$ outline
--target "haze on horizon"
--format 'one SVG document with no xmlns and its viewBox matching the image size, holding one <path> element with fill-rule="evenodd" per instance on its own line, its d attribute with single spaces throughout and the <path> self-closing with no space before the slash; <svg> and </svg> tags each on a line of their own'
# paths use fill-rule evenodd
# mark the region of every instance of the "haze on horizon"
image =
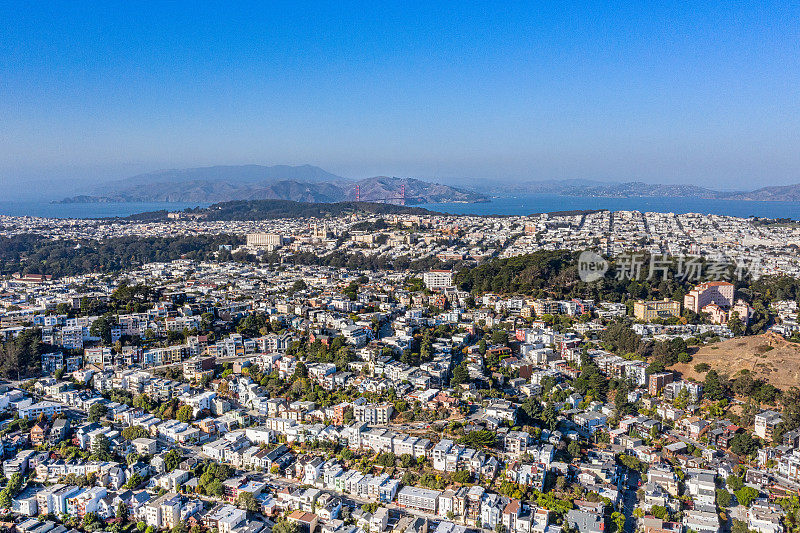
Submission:
<svg viewBox="0 0 800 533">
<path fill-rule="evenodd" d="M 391 175 L 427 178 L 518 180 L 581 179 L 692 184 L 721 189 L 744 189 L 800 182 L 800 5 L 787 2 L 736 3 L 694 2 L 644 6 L 639 2 L 607 3 L 437 3 L 432 5 L 276 2 L 233 5 L 181 2 L 167 4 L 107 3 L 5 3 L 0 8 L 0 184 L 7 197 L 60 197 L 88 184 L 155 170 L 225 164 L 313 164 L 347 178 Z"/>
</svg>

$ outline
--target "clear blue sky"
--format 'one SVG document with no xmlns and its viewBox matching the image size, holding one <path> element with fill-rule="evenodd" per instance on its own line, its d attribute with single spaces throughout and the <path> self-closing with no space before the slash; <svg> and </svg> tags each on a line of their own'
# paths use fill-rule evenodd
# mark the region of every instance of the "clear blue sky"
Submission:
<svg viewBox="0 0 800 533">
<path fill-rule="evenodd" d="M 451 2 L 376 2 L 337 2 L 172 2 L 164 5 L 148 2 L 75 2 L 1 3 L 0 17 L 0 184 L 13 190 L 51 179 L 54 188 L 95 179 L 118 178 L 148 170 L 218 164 L 314 164 L 354 179 L 379 174 L 425 177 L 464 177 L 529 180 L 575 178 L 693 183 L 732 189 L 800 182 L 800 10 L 796 2 L 575 2 Z"/>
</svg>

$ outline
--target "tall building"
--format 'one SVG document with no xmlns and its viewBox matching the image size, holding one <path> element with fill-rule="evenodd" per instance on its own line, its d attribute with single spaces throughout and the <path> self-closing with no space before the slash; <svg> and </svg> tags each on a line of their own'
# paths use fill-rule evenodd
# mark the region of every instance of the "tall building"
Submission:
<svg viewBox="0 0 800 533">
<path fill-rule="evenodd" d="M 754 433 L 759 437 L 766 440 L 772 440 L 773 433 L 775 429 L 782 421 L 781 413 L 771 410 L 766 410 L 756 415 L 754 422 Z"/>
<path fill-rule="evenodd" d="M 734 302 L 734 284 L 722 281 L 714 281 L 702 283 L 698 285 L 684 297 L 684 307 L 691 310 L 696 313 L 700 313 L 705 306 L 714 304 L 724 309 L 730 308 Z"/>
<path fill-rule="evenodd" d="M 385 425 L 389 423 L 393 410 L 392 403 L 384 403 L 382 404 L 372 404 L 354 405 L 354 419 L 359 422 L 363 422 L 372 425 Z"/>
<path fill-rule="evenodd" d="M 674 379 L 674 374 L 671 372 L 664 372 L 662 373 L 651 374 L 648 379 L 648 393 L 652 396 L 658 396 L 667 384 L 672 383 Z"/>
<path fill-rule="evenodd" d="M 278 234 L 260 233 L 252 233 L 246 235 L 246 246 L 249 248 L 261 248 L 274 249 L 283 245 L 287 241 L 284 237 Z"/>
<path fill-rule="evenodd" d="M 453 275 L 451 270 L 433 270 L 423 274 L 423 280 L 426 287 L 430 290 L 442 290 L 453 286 Z"/>
<path fill-rule="evenodd" d="M 748 324 L 753 309 L 743 300 L 734 300 L 735 289 L 732 283 L 719 281 L 717 282 L 706 282 L 698 285 L 684 297 L 684 306 L 696 313 L 707 313 L 714 324 L 726 324 L 735 313 L 744 325 Z"/>
<path fill-rule="evenodd" d="M 639 320 L 650 321 L 656 319 L 663 319 L 680 316 L 681 307 L 679 302 L 665 298 L 664 300 L 650 301 L 638 300 L 634 302 L 633 311 L 634 317 Z"/>
</svg>

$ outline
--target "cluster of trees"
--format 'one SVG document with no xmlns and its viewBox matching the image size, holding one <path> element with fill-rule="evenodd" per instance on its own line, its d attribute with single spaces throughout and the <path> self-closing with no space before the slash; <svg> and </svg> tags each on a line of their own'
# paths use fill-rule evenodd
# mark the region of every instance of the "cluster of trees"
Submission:
<svg viewBox="0 0 800 533">
<path fill-rule="evenodd" d="M 199 474 L 198 487 L 199 494 L 205 494 L 217 497 L 224 495 L 224 488 L 222 483 L 228 479 L 233 475 L 233 471 L 230 466 L 212 461 L 208 461 L 198 466 L 196 474 Z"/>
<path fill-rule="evenodd" d="M 150 434 L 148 430 L 141 426 L 134 425 L 123 428 L 122 433 L 123 438 L 129 441 L 132 441 L 139 438 L 150 438 Z"/>
<path fill-rule="evenodd" d="M 342 217 L 358 213 L 377 214 L 415 214 L 419 215 L 432 214 L 433 212 L 420 208 L 380 203 L 360 202 L 315 203 L 273 199 L 269 200 L 254 200 L 234 201 L 218 203 L 205 208 L 187 209 L 188 213 L 196 214 L 207 220 L 220 221 L 247 220 L 263 220 L 283 218 L 309 218 Z"/>
<path fill-rule="evenodd" d="M 495 432 L 488 430 L 478 430 L 465 433 L 460 440 L 461 444 L 478 449 L 494 446 L 497 436 Z"/>
<path fill-rule="evenodd" d="M 742 457 L 747 457 L 755 454 L 760 447 L 759 439 L 753 437 L 749 432 L 742 432 L 735 435 L 731 440 L 729 444 L 730 449 L 733 453 Z"/>
<path fill-rule="evenodd" d="M 22 479 L 19 473 L 14 473 L 8 480 L 8 482 L 0 493 L 0 507 L 7 509 L 11 507 L 12 499 L 20 492 L 22 485 Z"/>
<path fill-rule="evenodd" d="M 573 389 L 584 397 L 588 396 L 599 399 L 605 399 L 608 391 L 608 381 L 594 361 L 588 355 L 583 354 L 581 358 L 581 371 L 579 375 L 573 382 Z"/>
<path fill-rule="evenodd" d="M 37 375 L 42 365 L 42 354 L 55 350 L 52 346 L 42 343 L 42 330 L 38 328 L 30 328 L 22 331 L 16 338 L 7 340 L 0 345 L 0 373 L 3 377 L 16 379 L 22 377 Z"/>
<path fill-rule="evenodd" d="M 456 387 L 461 384 L 469 382 L 469 373 L 466 364 L 463 362 L 454 367 L 450 381 L 451 387 Z"/>
<path fill-rule="evenodd" d="M 16 338 L 5 341 L 0 346 L 0 372 L 4 377 L 17 379 L 19 377 L 36 375 L 41 367 L 41 355 L 53 348 L 41 342 L 41 330 L 37 328 L 30 328 L 22 331 Z"/>
<path fill-rule="evenodd" d="M 347 345 L 343 337 L 336 337 L 331 341 L 329 347 L 317 339 L 314 343 L 302 345 L 298 350 L 297 354 L 303 357 L 309 362 L 313 362 L 334 363 L 338 370 L 346 370 L 350 362 L 354 360 L 355 356 L 351 347 Z"/>
<path fill-rule="evenodd" d="M 609 258 L 609 268 L 604 277 L 589 284 L 580 280 L 577 265 L 578 254 L 566 251 L 538 251 L 533 253 L 510 258 L 491 260 L 477 267 L 458 272 L 456 282 L 462 289 L 475 292 L 521 293 L 538 297 L 566 298 L 575 297 L 616 302 L 640 298 L 669 298 L 681 300 L 691 285 L 706 279 L 687 279 L 680 271 L 677 258 L 668 266 L 669 274 L 665 279 L 661 271 L 651 279 L 647 279 L 649 272 L 650 257 L 646 252 L 639 255 L 642 275 L 632 279 L 628 276 L 616 275 L 625 267 Z"/>
<path fill-rule="evenodd" d="M 507 294 L 518 293 L 540 298 L 555 298 L 562 299 L 574 297 L 604 301 L 624 302 L 639 298 L 648 299 L 670 298 L 681 301 L 686 293 L 697 283 L 715 278 L 719 273 L 707 268 L 705 262 L 701 260 L 700 277 L 690 279 L 682 274 L 676 258 L 668 267 L 668 274 L 664 280 L 661 272 L 652 279 L 646 279 L 650 262 L 650 255 L 641 253 L 642 279 L 628 279 L 617 275 L 622 266 L 616 264 L 614 259 L 609 259 L 609 268 L 604 277 L 588 284 L 580 280 L 577 267 L 577 254 L 565 251 L 538 251 L 530 254 L 509 258 L 491 260 L 476 267 L 462 268 L 455 277 L 456 284 L 463 289 L 477 294 L 488 292 Z M 770 310 L 770 304 L 775 301 L 788 299 L 800 302 L 800 280 L 785 275 L 763 276 L 756 280 L 747 277 L 739 279 L 733 263 L 722 276 L 736 284 L 737 295 L 750 303 L 754 310 L 754 315 L 746 329 L 740 320 L 733 320 L 731 327 L 742 333 L 756 333 L 762 331 L 774 317 Z M 686 309 L 681 320 L 695 322 L 700 318 Z M 637 353 L 636 343 L 629 343 L 626 352 Z"/>
<path fill-rule="evenodd" d="M 565 290 L 569 287 L 574 287 L 578 281 L 577 270 L 572 252 L 563 252 L 542 251 L 506 259 L 491 260 L 476 267 L 463 269 L 456 274 L 455 282 L 461 289 L 479 294 L 487 292 L 510 293 L 522 293 L 538 297 L 553 295 L 551 289 L 558 284 Z"/>
<path fill-rule="evenodd" d="M 175 237 L 119 237 L 97 241 L 89 239 L 68 239 L 55 241 L 36 235 L 24 234 L 11 237 L 0 237 L 0 274 L 8 275 L 17 272 L 39 274 L 49 274 L 55 277 L 69 276 L 91 272 L 118 272 L 134 265 L 159 261 L 169 262 L 182 257 L 199 260 L 212 259 L 220 245 L 242 244 L 242 237 L 233 235 L 198 235 Z"/>
<path fill-rule="evenodd" d="M 184 257 L 199 260 L 213 259 L 220 245 L 237 245 L 243 242 L 241 236 L 223 235 L 200 235 L 173 237 L 150 237 L 128 236 L 102 240 L 80 239 L 53 240 L 37 235 L 25 234 L 9 237 L 0 237 L 0 274 L 7 275 L 17 272 L 52 275 L 56 278 L 93 272 L 118 272 L 137 264 L 153 262 L 167 262 Z"/>
<path fill-rule="evenodd" d="M 749 372 L 745 371 L 734 378 L 729 380 L 722 376 L 714 369 L 709 369 L 704 379 L 704 397 L 713 401 L 717 401 L 727 397 L 736 396 L 749 398 L 760 404 L 761 403 L 775 404 L 778 400 L 782 400 L 784 405 L 788 405 L 781 390 L 761 379 L 755 379 Z"/>
</svg>

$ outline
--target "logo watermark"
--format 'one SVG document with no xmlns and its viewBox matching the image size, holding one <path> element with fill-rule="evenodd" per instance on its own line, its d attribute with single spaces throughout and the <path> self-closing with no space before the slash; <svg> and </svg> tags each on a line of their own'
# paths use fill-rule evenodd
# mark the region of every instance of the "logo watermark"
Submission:
<svg viewBox="0 0 800 533">
<path fill-rule="evenodd" d="M 593 282 L 602 279 L 605 275 L 609 268 L 609 262 L 597 253 L 588 250 L 581 253 L 578 260 L 578 273 L 581 280 L 585 282 Z"/>
<path fill-rule="evenodd" d="M 747 278 L 756 280 L 761 274 L 761 263 L 759 258 L 731 258 L 723 255 L 707 256 L 688 254 L 671 255 L 667 254 L 649 254 L 645 252 L 622 253 L 613 258 L 614 278 L 618 280 L 644 280 L 657 281 L 671 279 L 693 282 L 710 281 L 741 281 Z M 603 278 L 612 266 L 610 262 L 594 251 L 585 250 L 578 257 L 578 275 L 583 282 L 594 282 Z"/>
</svg>

